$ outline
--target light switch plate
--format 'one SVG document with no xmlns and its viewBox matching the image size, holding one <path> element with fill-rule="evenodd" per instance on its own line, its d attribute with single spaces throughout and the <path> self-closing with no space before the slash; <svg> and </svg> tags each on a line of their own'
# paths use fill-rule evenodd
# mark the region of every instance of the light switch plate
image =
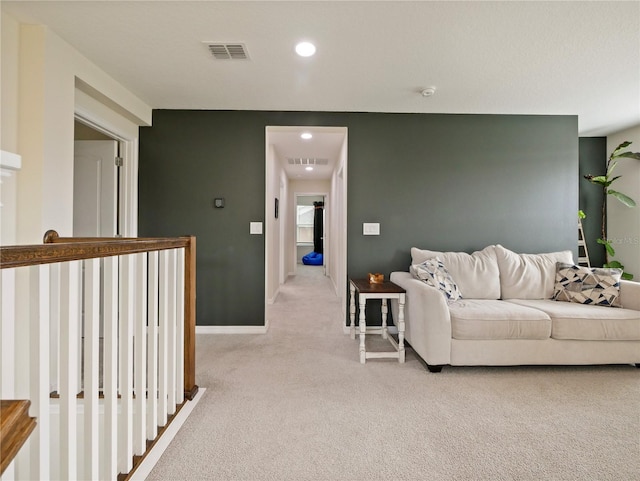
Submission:
<svg viewBox="0 0 640 481">
<path fill-rule="evenodd" d="M 378 223 L 363 223 L 363 235 L 380 235 L 380 224 Z"/>
<path fill-rule="evenodd" d="M 262 234 L 263 232 L 263 226 L 262 222 L 250 222 L 250 234 Z"/>
</svg>

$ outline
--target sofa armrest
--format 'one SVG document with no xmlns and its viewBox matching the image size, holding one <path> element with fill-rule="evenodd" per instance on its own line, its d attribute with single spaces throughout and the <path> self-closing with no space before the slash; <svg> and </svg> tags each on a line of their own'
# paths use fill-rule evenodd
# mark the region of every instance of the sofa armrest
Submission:
<svg viewBox="0 0 640 481">
<path fill-rule="evenodd" d="M 625 280 L 620 280 L 620 301 L 623 307 L 628 309 L 639 310 L 640 312 L 640 282 L 629 281 Z"/>
<path fill-rule="evenodd" d="M 435 366 L 439 365 L 450 364 L 451 344 L 451 325 L 449 311 L 445 298 L 437 289 L 416 278 L 407 272 L 391 272 L 390 280 L 406 290 L 405 315 L 405 337 L 415 351 L 427 364 Z M 398 318 L 398 304 L 396 300 L 392 300 L 391 305 L 394 319 Z"/>
</svg>

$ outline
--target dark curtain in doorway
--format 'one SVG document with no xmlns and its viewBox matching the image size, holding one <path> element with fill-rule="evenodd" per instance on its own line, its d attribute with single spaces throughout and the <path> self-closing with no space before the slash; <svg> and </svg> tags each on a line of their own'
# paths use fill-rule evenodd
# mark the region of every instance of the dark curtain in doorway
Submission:
<svg viewBox="0 0 640 481">
<path fill-rule="evenodd" d="M 323 252 L 323 216 L 324 202 L 314 202 L 314 252 L 322 254 Z"/>
</svg>

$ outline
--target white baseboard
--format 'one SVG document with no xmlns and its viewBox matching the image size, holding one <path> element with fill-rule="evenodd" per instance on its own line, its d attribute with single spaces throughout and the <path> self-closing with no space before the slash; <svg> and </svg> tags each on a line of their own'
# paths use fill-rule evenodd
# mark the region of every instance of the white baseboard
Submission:
<svg viewBox="0 0 640 481">
<path fill-rule="evenodd" d="M 199 388 L 198 392 L 192 401 L 186 402 L 149 452 L 144 458 L 140 464 L 128 479 L 144 481 L 155 466 L 162 455 L 179 430 L 200 400 L 207 388 Z"/>
<path fill-rule="evenodd" d="M 265 326 L 196 326 L 196 334 L 266 334 L 268 330 L 268 319 Z"/>
<path fill-rule="evenodd" d="M 267 300 L 267 304 L 271 305 L 274 304 L 280 292 L 280 288 L 279 286 L 275 293 L 273 297 Z"/>
</svg>

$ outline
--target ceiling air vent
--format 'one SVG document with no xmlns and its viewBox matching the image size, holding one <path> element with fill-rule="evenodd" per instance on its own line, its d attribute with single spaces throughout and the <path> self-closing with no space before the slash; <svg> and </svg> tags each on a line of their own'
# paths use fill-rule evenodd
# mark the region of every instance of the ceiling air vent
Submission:
<svg viewBox="0 0 640 481">
<path fill-rule="evenodd" d="M 208 46 L 209 50 L 215 59 L 222 60 L 247 60 L 249 57 L 245 45 L 241 43 L 215 43 L 205 42 Z"/>
<path fill-rule="evenodd" d="M 288 163 L 291 165 L 328 165 L 328 159 L 324 158 L 288 158 Z"/>
</svg>

